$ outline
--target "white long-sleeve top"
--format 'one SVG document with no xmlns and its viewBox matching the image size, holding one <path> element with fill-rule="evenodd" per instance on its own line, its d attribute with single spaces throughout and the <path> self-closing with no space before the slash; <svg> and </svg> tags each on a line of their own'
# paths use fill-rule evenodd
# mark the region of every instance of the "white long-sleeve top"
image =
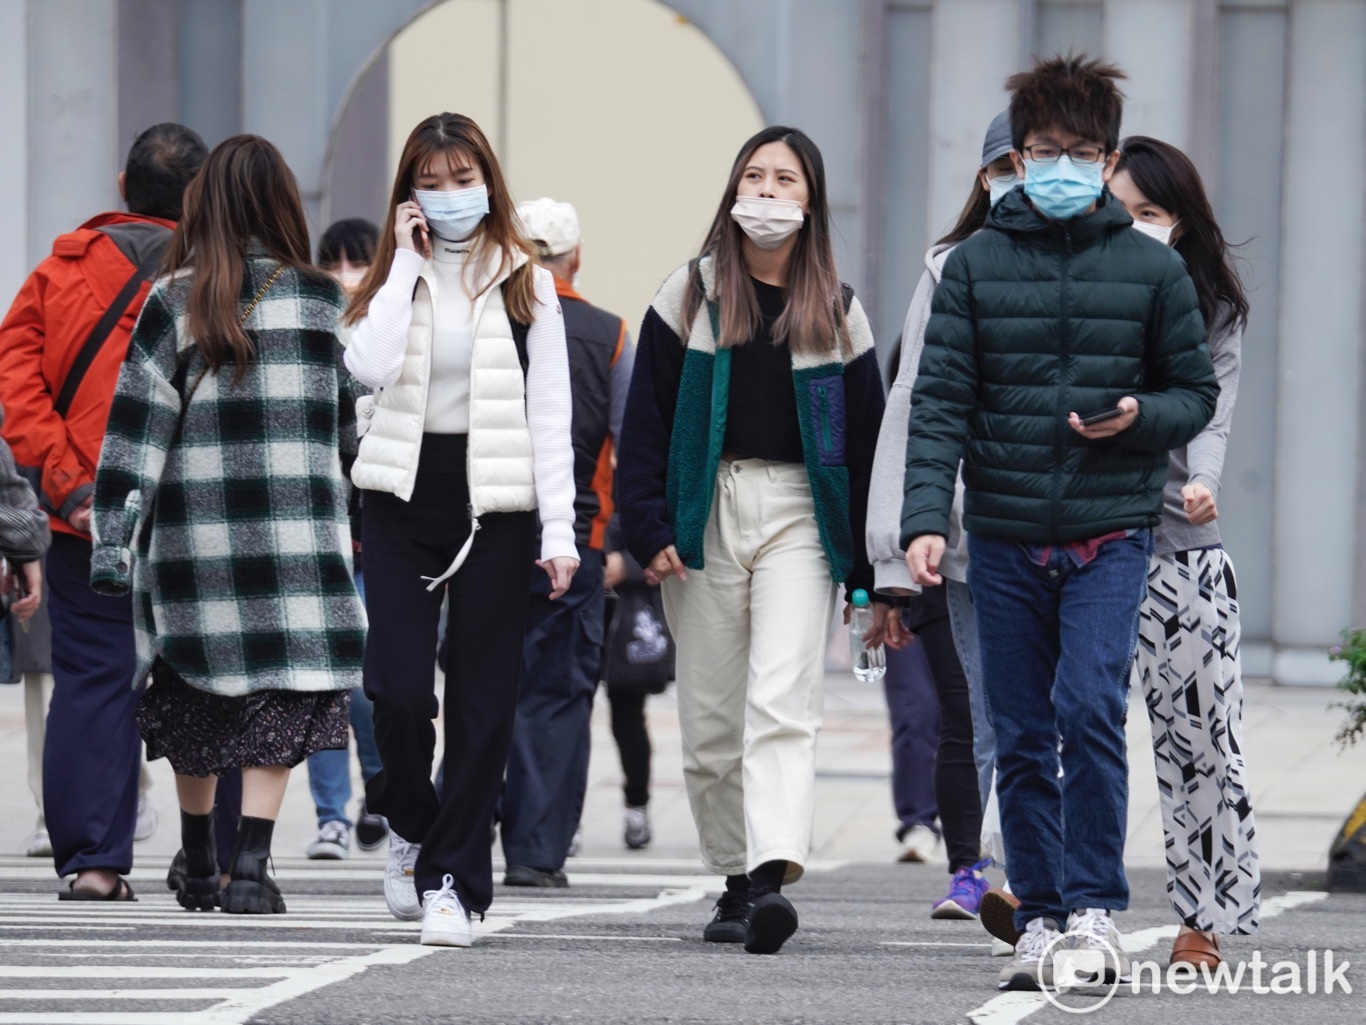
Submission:
<svg viewBox="0 0 1366 1025">
<path fill-rule="evenodd" d="M 527 333 L 526 420 L 531 438 L 536 500 L 542 526 L 541 560 L 559 557 L 579 558 L 573 531 L 575 490 L 571 433 L 572 404 L 567 351 L 562 316 L 551 273 L 536 267 L 533 279 L 536 315 Z M 466 370 L 462 380 L 455 371 L 459 356 L 438 362 L 435 349 L 453 338 L 445 333 L 459 328 L 442 322 L 448 314 L 444 296 L 459 291 L 469 301 L 462 275 L 427 261 L 412 250 L 398 249 L 387 279 L 372 299 L 366 317 L 354 328 L 345 352 L 345 365 L 359 381 L 373 388 L 390 388 L 403 374 L 413 316 L 413 296 L 419 277 L 426 275 L 435 284 L 436 300 L 432 333 L 433 354 L 430 367 L 425 368 L 423 430 L 431 431 L 428 413 L 434 405 L 443 410 L 441 424 L 454 425 L 462 404 L 457 394 L 463 391 L 464 427 L 469 430 L 470 391 L 469 354 L 464 357 Z M 472 353 L 482 303 L 474 302 L 467 317 L 470 342 L 467 352 Z"/>
</svg>

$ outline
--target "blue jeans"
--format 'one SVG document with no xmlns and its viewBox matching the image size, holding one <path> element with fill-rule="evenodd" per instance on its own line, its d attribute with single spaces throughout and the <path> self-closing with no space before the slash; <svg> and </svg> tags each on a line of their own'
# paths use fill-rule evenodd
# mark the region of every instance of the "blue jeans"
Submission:
<svg viewBox="0 0 1366 1025">
<path fill-rule="evenodd" d="M 1022 544 L 970 535 L 969 582 L 980 628 L 980 650 L 989 714 L 996 734 L 998 799 L 1012 889 L 1021 902 L 1014 918 L 1019 929 L 1036 917 L 1051 917 L 1062 926 L 1074 908 L 1125 909 L 1129 896 L 1123 865 L 1128 791 L 1125 726 L 1130 669 L 1137 638 L 1139 610 L 1146 593 L 1151 534 L 1146 530 L 1102 544 L 1092 562 L 1078 566 L 1066 548 L 1055 548 L 1044 565 L 1035 564 Z"/>
<path fill-rule="evenodd" d="M 308 756 L 307 765 L 310 789 L 320 826 L 330 821 L 341 821 L 351 825 L 344 808 L 351 798 L 351 786 L 348 751 L 344 749 L 325 749 Z M 349 714 L 363 780 L 367 781 L 377 774 L 382 767 L 375 742 L 372 703 L 360 687 L 352 688 Z M 358 591 L 363 601 L 365 596 L 363 574 L 357 573 L 355 578 Z"/>
<path fill-rule="evenodd" d="M 968 584 L 946 578 L 944 583 L 954 642 L 968 683 L 973 731 L 973 754 L 978 776 L 979 795 L 982 808 L 986 808 L 995 771 L 996 755 L 996 737 L 990 723 L 982 673 L 977 620 Z"/>
</svg>

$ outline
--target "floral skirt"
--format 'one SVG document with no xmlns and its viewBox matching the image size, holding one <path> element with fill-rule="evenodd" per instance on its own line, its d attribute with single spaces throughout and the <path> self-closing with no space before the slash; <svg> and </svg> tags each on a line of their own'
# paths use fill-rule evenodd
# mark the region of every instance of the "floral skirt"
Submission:
<svg viewBox="0 0 1366 1025">
<path fill-rule="evenodd" d="M 153 666 L 150 683 L 136 709 L 136 722 L 147 747 L 148 760 L 167 757 L 176 774 L 203 778 L 238 768 L 297 765 L 315 751 L 348 747 L 349 690 L 310 692 L 268 690 L 237 697 L 218 696 L 195 688 L 159 659 Z"/>
</svg>

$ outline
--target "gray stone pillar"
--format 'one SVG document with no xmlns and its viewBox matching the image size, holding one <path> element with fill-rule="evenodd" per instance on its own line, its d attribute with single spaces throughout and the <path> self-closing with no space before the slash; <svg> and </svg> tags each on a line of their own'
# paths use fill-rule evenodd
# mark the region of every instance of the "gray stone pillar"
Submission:
<svg viewBox="0 0 1366 1025">
<path fill-rule="evenodd" d="M 1290 44 L 1282 216 L 1281 300 L 1274 537 L 1274 676 L 1283 683 L 1328 683 L 1341 676 L 1341 668 L 1328 662 L 1325 653 L 1340 629 L 1352 624 L 1355 569 L 1358 565 L 1358 476 L 1360 468 L 1363 246 L 1363 192 L 1353 176 L 1339 183 L 1327 167 L 1361 167 L 1366 136 L 1366 3 L 1325 0 L 1302 0 L 1291 7 Z M 1266 412 L 1241 410 L 1242 417 Z"/>
<path fill-rule="evenodd" d="M 97 212 L 118 207 L 117 173 L 120 168 L 117 139 L 116 0 L 45 0 L 27 4 L 28 78 L 28 176 L 29 190 L 28 265 L 33 265 L 50 252 L 53 237 L 73 229 Z"/>
</svg>

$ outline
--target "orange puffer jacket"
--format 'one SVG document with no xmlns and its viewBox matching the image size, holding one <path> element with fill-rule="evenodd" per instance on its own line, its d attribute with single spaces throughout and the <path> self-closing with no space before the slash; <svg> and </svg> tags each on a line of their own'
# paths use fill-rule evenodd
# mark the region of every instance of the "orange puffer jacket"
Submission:
<svg viewBox="0 0 1366 1025">
<path fill-rule="evenodd" d="M 2 434 L 12 449 L 17 463 L 36 489 L 54 530 L 89 537 L 66 521 L 90 496 L 115 386 L 133 328 L 174 223 L 157 218 L 116 212 L 102 214 L 55 240 L 52 252 L 26 280 L 0 327 L 0 402 L 6 411 Z M 95 327 L 142 267 L 141 282 L 135 293 L 124 293 L 125 308 L 86 368 L 63 416 L 56 407 L 68 379 Z"/>
</svg>

